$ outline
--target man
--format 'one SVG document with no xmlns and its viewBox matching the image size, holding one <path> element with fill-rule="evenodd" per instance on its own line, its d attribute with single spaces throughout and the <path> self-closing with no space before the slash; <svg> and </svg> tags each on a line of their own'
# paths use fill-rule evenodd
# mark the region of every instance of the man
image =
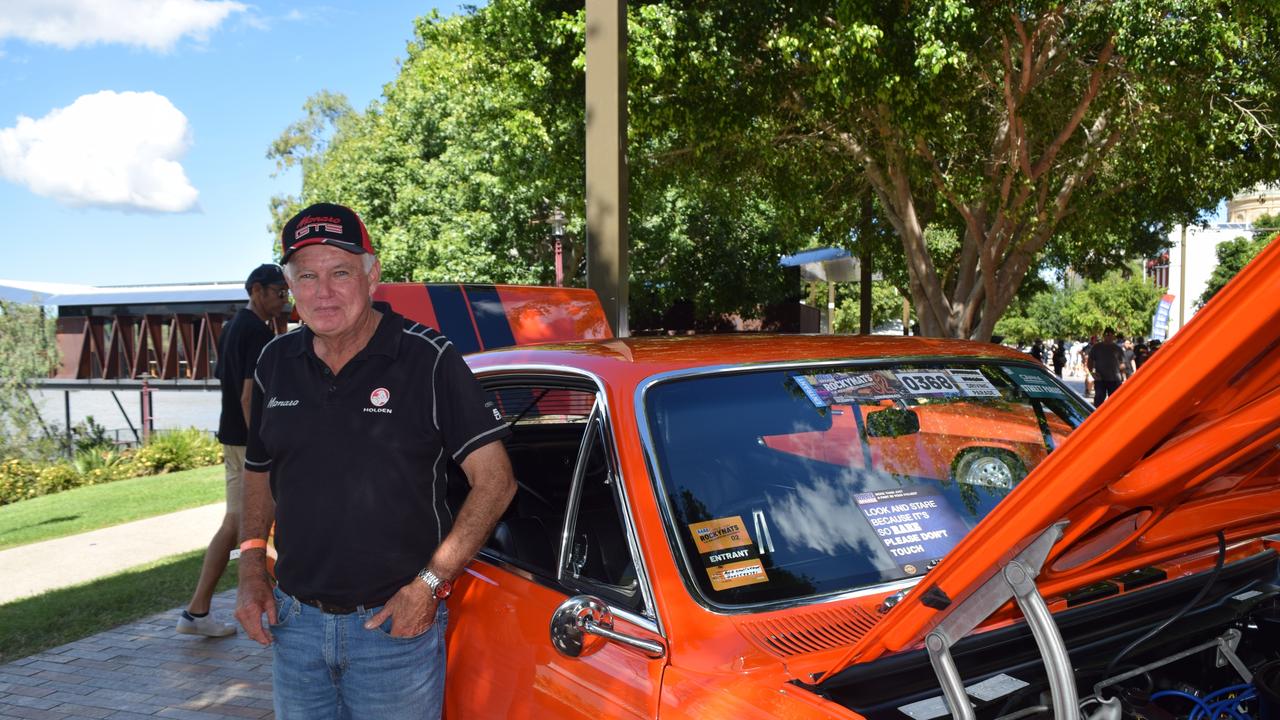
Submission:
<svg viewBox="0 0 1280 720">
<path fill-rule="evenodd" d="M 319 203 L 303 210 L 284 225 L 282 263 L 304 328 L 276 338 L 263 350 L 255 377 L 246 474 L 237 616 L 249 637 L 274 648 L 273 674 L 275 718 L 439 718 L 444 684 L 444 633 L 452 584 L 488 536 L 516 490 L 511 467 L 501 441 L 509 432 L 493 408 L 486 408 L 482 390 L 448 339 L 371 301 L 381 271 L 363 224 L 352 209 Z M 444 500 L 449 467 L 458 465 L 472 488 L 455 518 Z M 265 572 L 265 537 L 275 520 L 278 587 L 271 589 Z"/>
<path fill-rule="evenodd" d="M 1094 380 L 1094 404 L 1097 408 L 1112 394 L 1117 390 L 1123 379 L 1124 351 L 1115 341 L 1115 331 L 1109 327 L 1104 330 L 1103 339 L 1091 347 L 1088 354 L 1088 369 Z"/>
<path fill-rule="evenodd" d="M 280 314 L 285 306 L 288 293 L 282 269 L 276 264 L 265 264 L 253 269 L 245 283 L 250 302 L 223 328 L 219 341 L 216 373 L 220 381 L 221 411 L 217 436 L 223 447 L 226 491 L 226 508 L 221 525 L 211 540 L 205 554 L 200 575 L 191 600 L 178 619 L 177 629 L 179 633 L 219 637 L 235 634 L 235 626 L 215 620 L 209 613 L 212 596 L 238 538 L 243 476 L 253 375 L 258 356 L 275 333 L 267 324 Z"/>
</svg>

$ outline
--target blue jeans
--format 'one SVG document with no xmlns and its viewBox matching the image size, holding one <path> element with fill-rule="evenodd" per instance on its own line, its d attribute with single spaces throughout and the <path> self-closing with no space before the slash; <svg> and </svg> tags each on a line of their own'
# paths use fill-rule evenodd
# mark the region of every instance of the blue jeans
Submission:
<svg viewBox="0 0 1280 720">
<path fill-rule="evenodd" d="M 441 714 L 445 676 L 445 633 L 448 613 L 444 603 L 439 603 L 435 622 L 421 635 L 408 638 L 390 637 L 391 619 L 375 630 L 364 630 L 364 623 L 382 608 L 364 608 L 347 615 L 327 614 L 276 589 L 275 594 L 279 623 L 270 627 L 274 639 L 273 677 L 275 717 L 279 720 L 372 720 L 409 718 L 438 719 Z"/>
</svg>

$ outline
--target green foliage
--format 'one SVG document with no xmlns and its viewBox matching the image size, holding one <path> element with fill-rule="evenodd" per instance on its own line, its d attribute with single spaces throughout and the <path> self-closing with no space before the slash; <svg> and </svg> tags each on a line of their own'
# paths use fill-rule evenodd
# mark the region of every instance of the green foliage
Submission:
<svg viewBox="0 0 1280 720">
<path fill-rule="evenodd" d="M 1215 250 L 1217 262 L 1203 292 L 1198 299 L 1196 304 L 1197 308 L 1202 307 L 1214 296 L 1275 238 L 1264 235 L 1253 238 L 1239 237 L 1219 244 Z M 1259 221 L 1275 221 L 1269 216 L 1262 216 Z M 1259 227 L 1257 220 L 1254 227 Z"/>
<path fill-rule="evenodd" d="M 215 464 L 222 461 L 221 445 L 206 432 L 193 428 L 163 431 L 152 435 L 149 442 L 133 454 L 132 461 L 143 472 L 138 474 L 155 474 L 172 472 Z"/>
<path fill-rule="evenodd" d="M 55 443 L 44 428 L 37 423 L 38 416 L 28 392 L 27 381 L 47 377 L 57 368 L 59 362 L 52 324 L 40 307 L 0 301 L 0 458 L 35 458 L 48 455 Z"/>
<path fill-rule="evenodd" d="M 1252 225 L 1255 229 L 1276 230 L 1280 230 L 1280 214 L 1263 214 L 1254 219 Z"/>
<path fill-rule="evenodd" d="M 674 301 L 691 302 L 700 318 L 738 311 L 747 315 L 790 292 L 774 264 L 779 256 L 816 244 L 846 246 L 855 235 L 874 248 L 877 269 L 912 300 L 924 334 L 986 338 L 1025 282 L 1047 263 L 1094 279 L 1160 247 L 1166 226 L 1196 217 L 1241 186 L 1280 175 L 1273 110 L 1280 105 L 1280 5 L 1271 0 L 1241 0 L 1227 8 L 1212 0 L 1120 0 L 869 3 L 822 0 L 799 9 L 789 0 L 709 0 L 699 3 L 655 2 L 629 5 L 628 86 L 632 309 L 635 317 L 653 319 Z M 302 196 L 271 201 L 277 226 L 299 203 L 330 199 L 361 211 L 380 250 L 386 279 L 550 283 L 553 270 L 545 218 L 556 207 L 570 215 L 567 272 L 571 285 L 584 283 L 583 6 L 556 0 L 495 0 L 460 17 L 420 17 L 399 73 L 366 111 L 352 112 L 332 94 L 319 93 L 268 152 L 284 168 L 302 168 Z M 950 233 L 951 243 L 932 242 L 934 231 Z"/>
<path fill-rule="evenodd" d="M 1079 337 L 1100 334 L 1107 326 L 1128 337 L 1145 337 L 1149 334 L 1153 315 L 1163 291 L 1139 277 L 1126 277 L 1119 271 L 1109 274 L 1100 281 L 1088 282 L 1070 291 L 1055 290 L 1038 293 L 1025 303 L 1017 305 L 997 323 L 995 333 L 1020 344 L 1028 344 L 1036 339 Z"/>
<path fill-rule="evenodd" d="M 0 506 L 32 498 L 76 488 L 148 475 L 173 472 L 222 463 L 221 445 L 207 433 L 193 428 L 155 433 L 148 444 L 136 450 L 116 451 L 109 446 L 90 445 L 78 451 L 73 461 L 39 461 L 13 457 L 0 464 Z"/>
<path fill-rule="evenodd" d="M 881 281 L 872 283 L 872 319 L 871 324 L 873 328 L 893 321 L 901 321 L 903 296 L 891 283 Z M 841 287 L 837 294 L 837 305 L 834 316 L 834 328 L 836 333 L 857 333 L 860 326 L 860 317 L 859 284 L 850 283 Z"/>
</svg>

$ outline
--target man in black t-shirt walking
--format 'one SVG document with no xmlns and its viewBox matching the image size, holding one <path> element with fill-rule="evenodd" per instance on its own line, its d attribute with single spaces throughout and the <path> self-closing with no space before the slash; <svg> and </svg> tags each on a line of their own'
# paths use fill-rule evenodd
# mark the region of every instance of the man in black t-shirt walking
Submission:
<svg viewBox="0 0 1280 720">
<path fill-rule="evenodd" d="M 239 531 L 245 453 L 248 442 L 248 423 L 253 374 L 259 354 L 275 334 L 267 323 L 280 314 L 285 306 L 288 291 L 282 269 L 276 264 L 263 264 L 252 271 L 245 283 L 250 302 L 223 329 L 219 340 L 216 374 L 220 382 L 221 412 L 217 436 L 223 447 L 226 489 L 226 509 L 222 523 L 207 548 L 198 582 L 190 602 L 177 621 L 177 632 L 218 637 L 234 634 L 236 626 L 215 620 L 209 613 L 213 592 L 228 563 L 229 554 L 236 544 Z"/>
<path fill-rule="evenodd" d="M 1124 377 L 1123 370 L 1125 361 L 1123 348 L 1116 344 L 1115 331 L 1111 328 L 1105 328 L 1102 340 L 1091 347 L 1088 354 L 1088 369 L 1094 380 L 1094 403 L 1097 408 L 1112 394 L 1118 389 Z"/>
</svg>

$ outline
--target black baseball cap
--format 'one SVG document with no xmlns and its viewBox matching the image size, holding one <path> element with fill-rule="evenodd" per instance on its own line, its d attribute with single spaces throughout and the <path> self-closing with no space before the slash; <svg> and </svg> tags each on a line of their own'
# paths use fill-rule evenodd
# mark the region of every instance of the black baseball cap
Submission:
<svg viewBox="0 0 1280 720">
<path fill-rule="evenodd" d="M 283 286 L 287 285 L 282 269 L 279 265 L 271 263 L 260 265 L 251 272 L 245 282 L 245 287 L 246 291 L 251 291 L 253 285 L 258 284 L 265 286 Z"/>
<path fill-rule="evenodd" d="M 309 245 L 320 244 L 332 245 L 354 254 L 374 254 L 366 228 L 356 212 L 346 206 L 330 203 L 316 203 L 302 210 L 287 222 L 282 231 L 282 252 L 281 263 L 286 264 L 296 250 Z"/>
</svg>

